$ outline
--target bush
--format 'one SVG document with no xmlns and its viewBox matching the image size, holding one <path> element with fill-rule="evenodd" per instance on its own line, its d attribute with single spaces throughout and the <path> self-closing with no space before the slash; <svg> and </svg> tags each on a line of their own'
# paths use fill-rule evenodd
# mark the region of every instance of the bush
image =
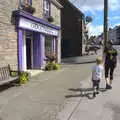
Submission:
<svg viewBox="0 0 120 120">
<path fill-rule="evenodd" d="M 56 63 L 54 63 L 53 66 L 53 70 L 57 70 L 60 69 L 60 65 Z"/>
<path fill-rule="evenodd" d="M 45 70 L 49 70 L 47 71 L 54 70 L 58 70 L 60 67 L 60 65 L 56 63 L 52 62 L 53 63 L 49 62 L 45 67 Z"/>
<path fill-rule="evenodd" d="M 28 82 L 29 81 L 28 77 L 28 73 L 26 72 L 21 72 L 20 75 L 20 84 L 24 84 Z"/>
<path fill-rule="evenodd" d="M 53 63 L 48 63 L 47 65 L 46 63 L 45 70 L 53 70 Z"/>
</svg>

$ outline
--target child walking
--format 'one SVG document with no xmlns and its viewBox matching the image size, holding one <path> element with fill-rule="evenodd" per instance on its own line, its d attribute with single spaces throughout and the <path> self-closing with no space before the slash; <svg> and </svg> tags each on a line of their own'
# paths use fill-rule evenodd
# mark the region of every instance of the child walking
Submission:
<svg viewBox="0 0 120 120">
<path fill-rule="evenodd" d="M 100 93 L 99 92 L 99 86 L 100 82 L 103 77 L 103 73 L 104 69 L 103 64 L 102 66 L 103 62 L 102 57 L 98 57 L 96 60 L 96 64 L 93 68 L 92 72 L 92 76 L 93 90 L 93 95 L 95 98 L 96 94 Z"/>
</svg>

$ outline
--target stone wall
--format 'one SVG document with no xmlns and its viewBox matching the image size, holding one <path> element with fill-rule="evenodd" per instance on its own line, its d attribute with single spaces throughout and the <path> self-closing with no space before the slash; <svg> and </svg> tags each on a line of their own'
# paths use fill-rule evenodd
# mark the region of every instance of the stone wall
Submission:
<svg viewBox="0 0 120 120">
<path fill-rule="evenodd" d="M 13 65 L 17 65 L 17 33 L 15 29 L 15 25 L 13 25 L 11 21 L 12 21 L 11 17 L 14 10 L 18 10 L 19 6 L 19 0 L 0 0 L 0 67 L 8 64 Z M 37 8 L 36 9 L 36 11 L 33 15 L 40 18 L 43 18 L 43 0 L 34 0 L 32 1 L 33 7 Z M 54 18 L 54 23 L 52 24 L 59 25 L 60 25 L 60 10 L 58 9 L 53 5 L 51 5 L 51 9 L 53 18 Z"/>
<path fill-rule="evenodd" d="M 59 9 L 53 4 L 51 4 L 51 15 L 54 19 L 53 25 L 54 24 L 60 26 L 61 20 L 60 22 L 61 18 L 60 19 L 61 14 L 60 9 Z"/>
<path fill-rule="evenodd" d="M 32 1 L 32 5 L 36 10 L 36 11 L 33 15 L 40 18 L 43 18 L 43 0 L 34 0 Z"/>
<path fill-rule="evenodd" d="M 36 8 L 36 12 L 33 14 L 34 16 L 47 20 L 44 18 L 43 11 L 43 0 L 33 0 L 32 5 L 32 6 Z M 52 24 L 60 26 L 60 22 L 61 18 L 60 19 L 61 13 L 60 11 L 62 11 L 56 7 L 52 2 L 51 4 L 51 15 L 54 19 L 54 22 L 53 20 Z"/>
<path fill-rule="evenodd" d="M 17 33 L 15 29 L 15 25 L 12 24 L 11 19 L 12 13 L 14 10 L 18 10 L 19 2 L 19 0 L 0 0 L 0 12 L 1 10 L 0 15 L 0 66 L 4 66 L 8 64 L 9 64 L 16 68 L 17 64 Z M 43 11 L 43 0 L 33 0 L 33 7 L 37 8 L 36 9 L 36 14 L 35 12 L 34 16 L 42 18 L 43 14 L 42 15 Z"/>
<path fill-rule="evenodd" d="M 53 22 L 52 24 L 56 25 L 61 27 L 61 10 L 57 8 L 54 4 L 51 4 L 51 16 L 52 16 L 54 21 Z M 61 30 L 59 33 L 59 38 L 57 39 L 58 41 L 58 50 L 57 48 L 58 55 L 57 53 L 58 57 L 57 55 L 58 58 L 58 61 L 56 62 L 60 63 L 61 61 Z"/>
<path fill-rule="evenodd" d="M 14 0 L 0 0 L 0 66 L 3 66 L 8 64 L 15 65 L 17 64 L 17 31 L 16 33 L 14 25 L 11 24 L 11 21 L 12 11 L 16 9 L 17 8 L 16 4 L 17 6 L 18 2 Z"/>
</svg>

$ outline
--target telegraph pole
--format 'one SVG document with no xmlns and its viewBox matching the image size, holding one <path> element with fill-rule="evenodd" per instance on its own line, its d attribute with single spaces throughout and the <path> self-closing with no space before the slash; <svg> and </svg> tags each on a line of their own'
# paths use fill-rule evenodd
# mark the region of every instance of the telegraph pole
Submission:
<svg viewBox="0 0 120 120">
<path fill-rule="evenodd" d="M 106 46 L 106 44 L 108 40 L 108 0 L 104 0 L 104 49 Z"/>
</svg>

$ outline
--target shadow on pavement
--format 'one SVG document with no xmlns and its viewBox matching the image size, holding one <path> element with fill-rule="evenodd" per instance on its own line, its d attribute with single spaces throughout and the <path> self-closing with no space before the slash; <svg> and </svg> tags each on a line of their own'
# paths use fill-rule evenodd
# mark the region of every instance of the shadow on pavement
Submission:
<svg viewBox="0 0 120 120">
<path fill-rule="evenodd" d="M 4 91 L 13 87 L 16 87 L 20 85 L 16 84 L 3 84 L 5 85 L 0 85 L 0 92 L 4 92 Z M 1 120 L 1 119 L 0 118 L 0 120 Z"/>
<path fill-rule="evenodd" d="M 61 64 L 84 64 L 95 63 L 97 61 L 92 61 L 84 62 L 86 61 L 82 62 L 78 62 L 70 61 L 68 62 L 64 62 Z"/>
<path fill-rule="evenodd" d="M 69 91 L 80 92 L 80 93 L 70 95 L 66 95 L 65 98 L 79 97 L 87 97 L 89 99 L 94 99 L 95 97 L 93 95 L 93 88 L 81 88 L 73 89 L 75 88 L 72 88 L 68 89 Z M 100 92 L 105 92 L 108 91 L 104 88 L 100 88 Z"/>
</svg>

